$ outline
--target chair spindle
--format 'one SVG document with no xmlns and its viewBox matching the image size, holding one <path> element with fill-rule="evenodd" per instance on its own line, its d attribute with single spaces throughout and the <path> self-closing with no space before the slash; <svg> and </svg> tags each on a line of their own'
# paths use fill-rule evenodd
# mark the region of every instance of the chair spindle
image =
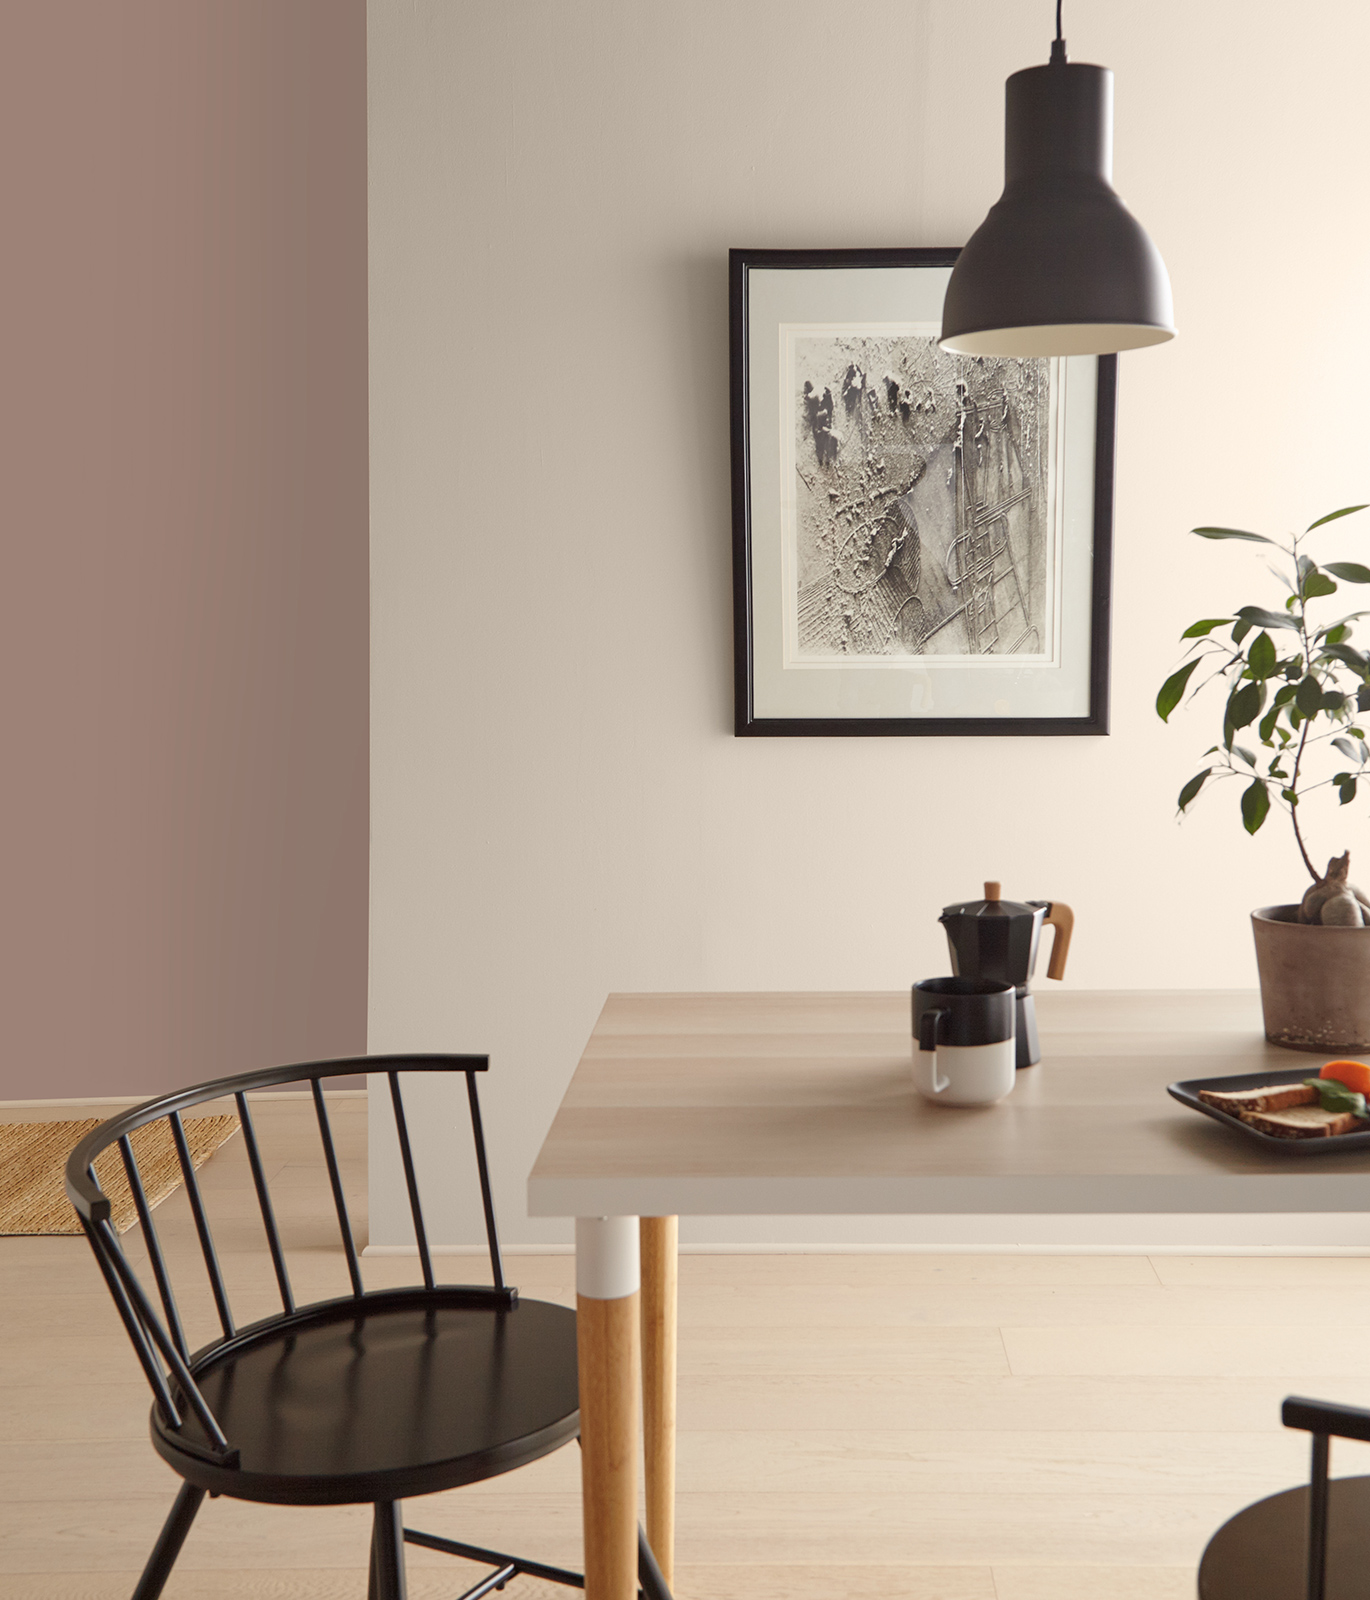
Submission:
<svg viewBox="0 0 1370 1600">
<path fill-rule="evenodd" d="M 209 1225 L 184 1130 L 180 1113 L 173 1110 L 168 1116 L 183 1175 L 185 1185 L 221 1325 L 225 1338 L 234 1336 L 235 1327 Z"/>
<path fill-rule="evenodd" d="M 1324 1600 L 1325 1594 L 1330 1452 L 1330 1435 L 1316 1432 L 1312 1436 L 1312 1453 L 1309 1504 L 1308 1579 L 1307 1600 Z"/>
<path fill-rule="evenodd" d="M 478 1168 L 487 1238 L 494 1284 L 499 1290 L 505 1287 L 498 1241 L 481 1115 L 474 1072 L 468 1070 L 465 1074 L 467 1085 L 472 1129 Z"/>
<path fill-rule="evenodd" d="M 295 1304 L 278 1230 L 261 1160 L 254 1127 L 244 1093 L 238 1092 L 235 1098 L 252 1176 L 284 1311 L 289 1314 L 295 1310 Z"/>
<path fill-rule="evenodd" d="M 392 1069 L 387 1072 L 397 1132 L 399 1139 L 411 1213 L 425 1286 L 430 1289 L 436 1287 L 427 1238 L 423 1220 L 414 1165 L 398 1078 L 398 1072 Z"/>
<path fill-rule="evenodd" d="M 129 1137 L 125 1135 L 118 1140 L 123 1163 L 160 1296 L 166 1315 L 168 1329 L 182 1358 L 188 1361 L 189 1351 L 164 1258 Z"/>
<path fill-rule="evenodd" d="M 312 1078 L 310 1082 L 327 1168 L 353 1295 L 358 1298 L 364 1293 L 356 1251 L 325 1102 L 319 1078 Z"/>
</svg>

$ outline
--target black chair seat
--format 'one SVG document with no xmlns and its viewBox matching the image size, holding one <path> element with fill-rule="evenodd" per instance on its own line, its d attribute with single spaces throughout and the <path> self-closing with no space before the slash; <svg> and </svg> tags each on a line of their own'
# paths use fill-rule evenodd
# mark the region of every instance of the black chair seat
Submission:
<svg viewBox="0 0 1370 1600">
<path fill-rule="evenodd" d="M 327 1504 L 396 1501 L 480 1481 L 537 1459 L 577 1437 L 579 1422 L 574 1311 L 547 1302 L 510 1298 L 486 1289 L 439 1288 L 383 1292 L 311 1306 L 287 1317 L 276 1316 L 206 1350 L 190 1367 L 211 1410 L 239 1454 L 236 1467 L 206 1460 L 179 1447 L 182 1439 L 204 1448 L 209 1442 L 190 1416 L 180 1432 L 169 1430 L 154 1406 L 151 1429 L 157 1450 L 185 1479 L 213 1493 L 274 1503 Z"/>
<path fill-rule="evenodd" d="M 1310 1487 L 1305 1485 L 1276 1495 L 1249 1506 L 1225 1523 L 1211 1538 L 1200 1563 L 1198 1585 L 1200 1600 L 1304 1600 L 1307 1590 Z M 1370 1562 L 1366 1558 L 1366 1539 L 1370 1529 L 1370 1477 L 1336 1478 L 1329 1482 L 1326 1600 L 1370 1600 Z"/>
</svg>

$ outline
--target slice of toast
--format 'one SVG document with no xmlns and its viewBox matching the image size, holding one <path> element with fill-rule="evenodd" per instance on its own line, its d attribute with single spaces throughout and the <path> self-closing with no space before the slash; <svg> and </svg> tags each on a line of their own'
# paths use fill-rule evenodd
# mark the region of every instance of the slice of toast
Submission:
<svg viewBox="0 0 1370 1600">
<path fill-rule="evenodd" d="M 1320 1105 L 1296 1105 L 1281 1110 L 1261 1112 L 1247 1111 L 1240 1112 L 1241 1120 L 1264 1133 L 1283 1139 L 1303 1139 L 1334 1136 L 1370 1126 L 1354 1112 L 1336 1112 L 1324 1110 Z"/>
<path fill-rule="evenodd" d="M 1272 1112 L 1290 1107 L 1318 1104 L 1318 1090 L 1301 1083 L 1272 1085 L 1234 1092 L 1198 1090 L 1198 1098 L 1205 1103 L 1238 1116 L 1251 1112 Z"/>
</svg>

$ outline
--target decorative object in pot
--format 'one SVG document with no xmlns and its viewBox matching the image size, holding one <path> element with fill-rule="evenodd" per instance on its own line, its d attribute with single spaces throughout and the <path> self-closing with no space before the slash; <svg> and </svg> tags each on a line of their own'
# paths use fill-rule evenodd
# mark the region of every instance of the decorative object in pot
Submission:
<svg viewBox="0 0 1370 1600">
<path fill-rule="evenodd" d="M 1020 1069 L 1040 1061 L 1034 999 L 1029 989 L 1043 926 L 1050 923 L 1055 930 L 1047 977 L 1062 979 L 1074 922 L 1072 909 L 1061 901 L 1010 902 L 1003 899 L 999 882 L 986 881 L 984 900 L 946 906 L 939 919 L 947 934 L 954 975 L 1011 984 L 1015 987 L 1016 1066 Z"/>
<path fill-rule="evenodd" d="M 1260 907 L 1251 913 L 1266 1035 L 1272 1043 L 1301 1051 L 1370 1053 L 1370 899 L 1349 881 L 1350 852 L 1333 857 L 1319 874 L 1309 850 L 1304 802 L 1316 794 L 1352 805 L 1370 761 L 1361 715 L 1370 713 L 1370 658 L 1352 643 L 1355 624 L 1370 613 L 1333 600 L 1343 584 L 1370 585 L 1370 567 L 1352 561 L 1315 562 L 1302 548 L 1309 533 L 1367 507 L 1360 504 L 1329 513 L 1285 543 L 1256 533 L 1216 526 L 1192 529 L 1199 538 L 1257 543 L 1285 555 L 1288 565 L 1272 571 L 1288 592 L 1279 610 L 1245 604 L 1228 617 L 1202 618 L 1183 632 L 1192 657 L 1164 681 L 1155 706 L 1164 722 L 1182 701 L 1216 681 L 1224 688 L 1220 741 L 1204 753 L 1212 760 L 1179 791 L 1178 806 L 1183 815 L 1203 791 L 1232 778 L 1240 780 L 1239 810 L 1246 832 L 1256 834 L 1273 810 L 1283 810 L 1311 884 L 1297 901 Z"/>
</svg>

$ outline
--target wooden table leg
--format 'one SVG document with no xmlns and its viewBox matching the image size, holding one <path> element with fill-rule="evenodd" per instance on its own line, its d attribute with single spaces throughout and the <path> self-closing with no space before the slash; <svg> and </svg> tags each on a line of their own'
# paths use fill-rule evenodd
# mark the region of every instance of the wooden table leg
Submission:
<svg viewBox="0 0 1370 1600">
<path fill-rule="evenodd" d="M 677 1342 L 678 1220 L 677 1216 L 640 1218 L 641 1270 L 642 1277 L 641 1330 L 647 1538 L 668 1589 L 673 1587 L 675 1510 Z"/>
<path fill-rule="evenodd" d="M 636 1217 L 578 1218 L 576 1226 L 577 1327 L 586 1600 L 635 1600 L 637 1589 L 637 1540 L 636 1467 L 639 1430 L 639 1231 Z"/>
</svg>

